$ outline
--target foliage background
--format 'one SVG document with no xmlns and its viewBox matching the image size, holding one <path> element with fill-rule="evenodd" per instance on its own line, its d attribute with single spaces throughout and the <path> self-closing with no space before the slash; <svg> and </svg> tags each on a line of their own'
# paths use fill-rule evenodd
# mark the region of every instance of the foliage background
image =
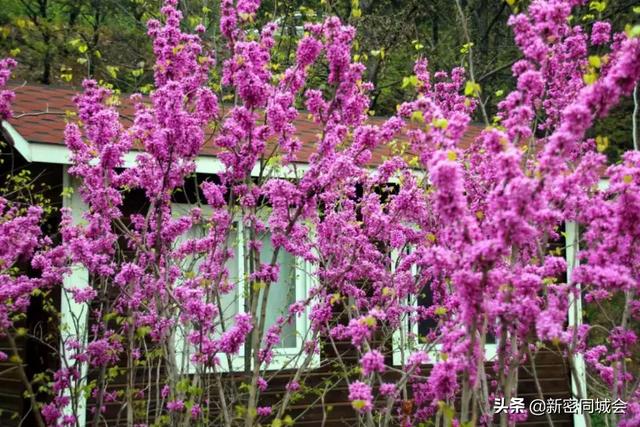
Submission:
<svg viewBox="0 0 640 427">
<path fill-rule="evenodd" d="M 92 77 L 107 82 L 123 92 L 150 91 L 152 78 L 151 50 L 146 33 L 146 20 L 157 17 L 160 4 L 159 0 L 1 0 L 0 5 L 0 50 L 11 53 L 21 63 L 15 78 L 46 84 L 71 84 L 79 86 L 83 78 Z M 392 114 L 398 104 L 414 95 L 413 87 L 404 78 L 412 74 L 412 66 L 417 57 L 427 57 L 433 69 L 450 69 L 458 65 L 468 65 L 465 40 L 455 2 L 448 0 L 270 0 L 263 3 L 257 19 L 264 22 L 276 19 L 290 36 L 277 46 L 277 54 L 282 70 L 292 62 L 297 37 L 302 31 L 302 22 L 322 19 L 334 13 L 358 28 L 357 54 L 367 65 L 366 77 L 376 85 L 370 108 L 376 115 Z M 462 0 L 462 4 L 472 43 L 475 76 L 482 89 L 482 99 L 491 115 L 502 95 L 512 89 L 511 66 L 519 58 L 507 20 L 511 13 L 527 6 L 528 1 L 506 0 Z M 594 135 L 608 136 L 607 153 L 612 161 L 619 159 L 620 154 L 632 146 L 630 133 L 632 102 L 627 100 L 607 119 L 596 125 Z M 204 18 L 207 29 L 203 39 L 210 45 L 219 44 L 218 23 L 219 0 L 180 0 L 180 7 L 187 17 L 186 22 L 194 28 Z M 593 2 L 592 14 L 576 17 L 577 21 L 588 22 L 597 15 L 612 22 L 614 30 L 622 30 L 625 24 L 638 21 L 639 0 L 612 0 L 607 2 Z M 309 80 L 310 86 L 326 80 L 326 70 L 319 68 Z M 598 4 L 607 5 L 601 13 Z"/>
</svg>

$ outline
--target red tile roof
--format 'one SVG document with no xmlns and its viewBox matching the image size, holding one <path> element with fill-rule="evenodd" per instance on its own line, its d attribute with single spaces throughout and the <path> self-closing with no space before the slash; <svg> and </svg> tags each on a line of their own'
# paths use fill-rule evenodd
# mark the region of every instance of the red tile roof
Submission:
<svg viewBox="0 0 640 427">
<path fill-rule="evenodd" d="M 63 136 L 67 111 L 75 112 L 75 106 L 72 101 L 73 96 L 78 93 L 78 88 L 23 84 L 14 84 L 16 98 L 13 104 L 14 117 L 9 121 L 21 136 L 30 142 L 64 145 Z M 294 123 L 298 130 L 297 135 L 303 145 L 298 157 L 301 162 L 306 162 L 314 151 L 317 135 L 321 130 L 318 125 L 307 118 L 302 112 Z M 461 142 L 461 146 L 468 148 L 483 128 L 472 124 Z M 381 146 L 374 150 L 371 163 L 379 164 L 383 158 L 391 155 L 390 146 Z M 208 147 L 203 148 L 203 155 L 215 155 L 216 150 L 209 141 Z M 122 110 L 124 115 L 131 115 L 133 111 L 130 103 L 124 101 Z M 368 120 L 372 124 L 381 124 L 386 120 L 382 117 L 373 117 Z"/>
</svg>

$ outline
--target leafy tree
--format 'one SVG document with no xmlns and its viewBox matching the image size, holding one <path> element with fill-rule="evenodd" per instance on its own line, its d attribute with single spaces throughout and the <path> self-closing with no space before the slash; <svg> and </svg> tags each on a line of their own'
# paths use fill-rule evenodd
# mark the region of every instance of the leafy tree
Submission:
<svg viewBox="0 0 640 427">
<path fill-rule="evenodd" d="M 425 58 L 417 60 L 405 84 L 416 94 L 379 125 L 368 120 L 375 86 L 366 80 L 368 60 L 374 69 L 384 65 L 383 51 L 362 53 L 353 26 L 371 4 L 324 5 L 340 18 L 305 12 L 310 22 L 300 34 L 294 21 L 279 30 L 257 0 L 221 1 L 218 30 L 191 21 L 178 10 L 176 0 L 166 0 L 158 18 L 147 22 L 154 56 L 153 83 L 146 98 L 135 94 L 130 100 L 136 107 L 132 122 L 120 120 L 116 91 L 89 78 L 76 100 L 77 120 L 69 122 L 64 136 L 74 164 L 69 172 L 81 183 L 78 194 L 65 194 L 76 211 L 63 210 L 60 246 L 41 236 L 39 208 L 30 208 L 22 215 L 1 199 L 0 331 L 11 339 L 21 331 L 13 327 L 13 316 L 23 313 L 33 292 L 61 285 L 65 296 L 91 314 L 62 326 L 60 353 L 62 363 L 51 386 L 52 398 L 36 415 L 38 425 L 79 424 L 83 399 L 90 395 L 97 403 L 88 423 L 100 426 L 106 403 L 116 403 L 126 424 L 283 426 L 294 424 L 293 402 L 312 395 L 326 416 L 324 398 L 335 382 L 347 383 L 350 403 L 361 425 L 512 425 L 527 415 L 497 411 L 494 398 L 508 402 L 517 397 L 518 371 L 527 364 L 535 374 L 536 353 L 559 348 L 574 372 L 581 356 L 601 382 L 600 395 L 628 401 L 627 412 L 607 414 L 609 424 L 631 427 L 640 420 L 639 372 L 631 357 L 638 339 L 640 152 L 626 151 L 621 163 L 606 167 L 606 157 L 588 132 L 632 91 L 640 78 L 640 26 L 613 36 L 611 22 L 587 17 L 586 29 L 571 22 L 605 6 L 577 1 L 538 0 L 510 18 L 521 59 L 513 69 L 514 87 L 490 113 L 479 79 L 471 28 L 466 22 L 468 4 L 455 2 L 469 68 L 432 73 Z M 610 298 L 623 308 L 611 325 L 583 324 L 579 300 L 596 307 Z M 312 156 L 304 160 L 296 124 L 301 105 L 319 127 Z M 330 378 L 318 387 L 306 387 L 313 364 L 321 350 L 332 350 Z M 222 168 L 213 176 L 196 175 L 196 160 L 206 143 L 214 145 Z M 284 303 L 273 296 L 299 274 L 309 276 L 309 293 Z M 492 121 L 469 148 L 460 144 L 477 108 Z M 295 354 L 278 352 L 292 322 L 307 319 Z M 578 241 L 566 241 L 569 265 L 555 248 L 567 220 L 582 228 Z M 275 370 L 291 366 L 286 390 L 271 397 Z M 12 269 L 22 255 L 42 274 L 33 278 Z M 340 340 L 349 342 L 359 366 L 350 365 L 337 348 Z M 9 118 L 12 92 L 0 95 L 0 113 Z M 0 85 L 6 85 L 13 60 L 0 62 Z M 136 192 L 145 202 L 132 213 L 127 198 Z M 486 342 L 496 337 L 496 357 L 488 361 Z M 378 164 L 372 160 L 376 148 L 391 153 Z M 269 303 L 275 299 L 282 316 L 269 316 Z M 388 348 L 397 349 L 399 363 L 389 364 Z M 124 165 L 124 155 L 138 151 L 133 165 Z M 606 190 L 597 185 L 604 174 L 611 180 Z M 492 20 L 478 18 L 486 34 Z M 70 281 L 76 271 L 82 271 L 86 280 Z M 576 397 L 588 396 L 580 383 Z M 424 320 L 435 326 L 419 331 Z M 428 293 L 431 302 L 417 304 Z"/>
</svg>

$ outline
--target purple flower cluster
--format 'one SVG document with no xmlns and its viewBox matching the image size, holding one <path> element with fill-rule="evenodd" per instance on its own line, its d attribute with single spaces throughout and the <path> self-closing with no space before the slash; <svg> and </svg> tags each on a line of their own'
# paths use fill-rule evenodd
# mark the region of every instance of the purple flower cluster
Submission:
<svg viewBox="0 0 640 427">
<path fill-rule="evenodd" d="M 639 416 L 637 378 L 627 364 L 638 342 L 634 325 L 640 318 L 640 246 L 640 153 L 630 152 L 606 171 L 610 185 L 605 191 L 597 187 L 606 160 L 587 136 L 590 127 L 632 91 L 640 78 L 640 38 L 614 33 L 606 21 L 593 22 L 590 32 L 569 18 L 585 1 L 537 0 L 509 20 L 523 58 L 512 66 L 516 88 L 499 104 L 494 126 L 486 127 L 470 147 L 463 143 L 478 101 L 477 82 L 466 82 L 464 68 L 431 74 L 425 58 L 414 66 L 417 97 L 400 105 L 396 114 L 383 122 L 368 121 L 370 83 L 363 81 L 365 66 L 351 57 L 356 30 L 335 17 L 306 25 L 291 65 L 276 76 L 272 54 L 280 33 L 273 22 L 254 32 L 259 0 L 221 1 L 220 28 L 223 39 L 220 81 L 210 86 L 215 54 L 204 47 L 199 26 L 194 34 L 184 33 L 176 0 L 166 0 L 160 18 L 147 24 L 155 55 L 154 88 L 149 97 L 133 96 L 133 122 L 121 121 L 115 93 L 89 79 L 75 100 L 79 116 L 66 127 L 65 140 L 73 161 L 69 172 L 82 183 L 79 195 L 86 208 L 81 214 L 63 209 L 60 233 L 64 243 L 55 247 L 40 231 L 40 208 L 21 210 L 0 197 L 0 330 L 11 330 L 13 314 L 26 311 L 32 291 L 59 283 L 72 267 L 84 267 L 91 278 L 89 286 L 66 286 L 75 303 L 92 312 L 88 336 L 67 334 L 62 348 L 69 357 L 54 377 L 52 402 L 41 409 L 48 425 L 73 424 L 68 412 L 73 398 L 86 394 L 81 371 L 107 372 L 91 387 L 97 413 L 121 397 L 110 390 L 110 379 L 126 359 L 131 373 L 144 364 L 152 375 L 163 370 L 158 410 L 176 425 L 210 416 L 221 395 L 237 399 L 248 421 L 284 415 L 291 395 L 305 392 L 301 375 L 287 383 L 283 406 L 266 401 L 272 367 L 287 325 L 311 324 L 299 354 L 287 362 L 308 364 L 321 349 L 341 341 L 362 355 L 347 395 L 354 409 L 368 418 L 374 410 L 373 389 L 393 405 L 382 410 L 401 425 L 416 425 L 450 407 L 456 425 L 471 422 L 468 406 L 499 396 L 513 396 L 518 370 L 545 343 L 561 344 L 569 358 L 580 353 L 611 394 L 630 399 L 630 411 L 619 423 L 631 426 Z M 616 297 L 623 300 L 625 321 L 608 330 L 606 343 L 590 348 L 588 336 L 595 328 L 566 324 L 583 292 L 585 305 Z M 174 201 L 196 169 L 196 159 L 207 143 L 213 144 L 222 170 L 202 184 L 203 205 L 183 211 Z M 279 309 L 280 318 L 267 313 L 271 291 L 290 282 L 282 255 L 296 256 L 296 269 L 312 264 L 309 295 Z M 567 262 L 550 246 L 562 238 L 561 226 L 569 220 L 583 227 L 576 263 L 566 284 Z M 297 169 L 301 145 L 296 125 L 301 103 L 319 128 L 307 166 Z M 229 380 L 220 372 L 243 356 L 250 383 Z M 388 348 L 402 359 L 397 382 L 384 377 Z M 317 63 L 327 67 L 326 91 L 309 84 L 309 72 Z M 27 258 L 41 274 L 36 279 L 15 273 L 11 267 Z M 145 211 L 132 213 L 126 201 L 131 190 L 145 195 Z M 493 336 L 498 340 L 494 369 L 486 369 L 486 343 Z M 0 93 L 0 116 L 10 118 L 11 90 Z M 0 86 L 5 86 L 15 62 L 0 60 Z M 436 326 L 424 336 L 416 336 L 414 323 L 428 320 Z M 130 390 L 127 399 L 150 399 L 148 390 Z M 374 154 L 381 148 L 392 154 L 373 168 Z M 232 106 L 218 103 L 218 95 L 234 94 Z M 198 382 L 205 377 L 221 382 L 204 390 Z M 416 306 L 416 300 L 428 294 L 432 304 Z M 595 50 L 606 52 L 598 61 L 588 58 Z M 123 160 L 135 149 L 133 166 Z M 398 408 L 396 397 L 412 395 Z M 453 403 L 462 398 L 460 414 Z"/>
</svg>

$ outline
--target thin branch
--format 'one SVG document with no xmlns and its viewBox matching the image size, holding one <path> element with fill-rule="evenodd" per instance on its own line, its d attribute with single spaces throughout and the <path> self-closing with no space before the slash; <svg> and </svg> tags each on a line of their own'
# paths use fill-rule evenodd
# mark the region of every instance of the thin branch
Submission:
<svg viewBox="0 0 640 427">
<path fill-rule="evenodd" d="M 19 375 L 27 391 L 32 410 L 33 408 L 35 421 L 38 427 L 45 427 L 45 424 L 39 409 L 31 383 L 24 368 L 22 360 L 20 356 L 16 342 L 10 331 L 6 331 L 6 336 L 9 342 L 13 355 L 16 359 L 16 363 Z"/>
<path fill-rule="evenodd" d="M 479 76 L 478 82 L 481 82 L 485 80 L 489 77 L 504 70 L 505 69 L 510 67 L 516 62 L 523 58 L 520 56 L 502 65 L 490 71 L 489 71 L 480 77 Z"/>
<path fill-rule="evenodd" d="M 637 82 L 634 88 L 633 95 L 634 106 L 632 118 L 632 134 L 634 150 L 639 151 L 638 134 L 638 112 L 639 108 L 638 97 L 638 86 Z"/>
<path fill-rule="evenodd" d="M 468 53 L 469 71 L 472 82 L 477 82 L 475 76 L 474 67 L 473 52 L 473 48 L 464 12 L 460 2 L 460 0 L 456 0 L 456 4 L 462 27 L 464 36 L 468 47 Z M 489 121 L 485 106 L 482 102 L 478 102 L 482 114 L 485 125 L 489 126 Z"/>
</svg>

